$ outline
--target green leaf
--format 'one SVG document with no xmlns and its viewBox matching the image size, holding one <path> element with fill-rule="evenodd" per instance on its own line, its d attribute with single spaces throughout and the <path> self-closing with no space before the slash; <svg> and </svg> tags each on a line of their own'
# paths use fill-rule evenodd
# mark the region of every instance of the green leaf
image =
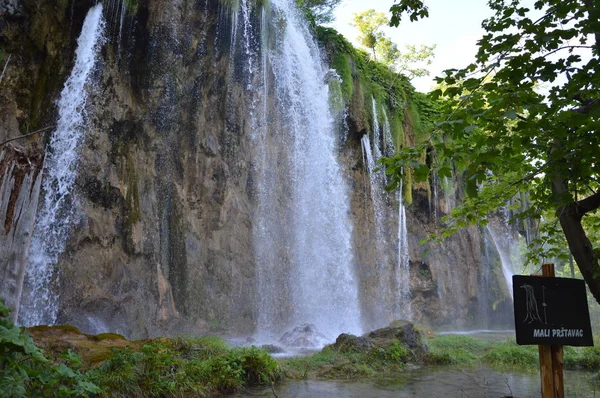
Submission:
<svg viewBox="0 0 600 398">
<path fill-rule="evenodd" d="M 419 164 L 418 166 L 414 168 L 414 177 L 417 182 L 422 182 L 427 180 L 428 179 L 430 170 L 429 167 L 423 164 Z"/>
</svg>

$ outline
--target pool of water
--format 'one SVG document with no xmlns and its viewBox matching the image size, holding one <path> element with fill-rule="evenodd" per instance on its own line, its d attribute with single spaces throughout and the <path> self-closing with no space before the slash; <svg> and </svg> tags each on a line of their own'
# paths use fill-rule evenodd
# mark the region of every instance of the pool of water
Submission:
<svg viewBox="0 0 600 398">
<path fill-rule="evenodd" d="M 463 369 L 433 368 L 428 367 L 409 370 L 392 377 L 354 381 L 326 381 L 314 380 L 288 381 L 277 384 L 274 388 L 262 388 L 247 390 L 235 395 L 235 397 L 266 397 L 293 398 L 317 398 L 321 397 L 334 398 L 369 398 L 438 397 L 449 398 L 453 397 L 470 398 L 488 397 L 492 398 L 509 397 L 540 397 L 540 388 L 539 373 L 522 373 L 502 372 L 482 367 Z M 585 372 L 565 371 L 565 397 L 600 397 L 600 387 L 592 374 Z"/>
</svg>

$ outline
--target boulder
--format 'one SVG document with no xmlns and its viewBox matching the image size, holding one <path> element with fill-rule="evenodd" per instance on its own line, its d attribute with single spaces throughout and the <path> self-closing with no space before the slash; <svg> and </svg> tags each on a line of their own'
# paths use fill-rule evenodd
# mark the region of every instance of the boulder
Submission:
<svg viewBox="0 0 600 398">
<path fill-rule="evenodd" d="M 270 344 L 265 344 L 267 345 L 263 345 L 259 348 L 261 348 L 265 350 L 270 354 L 276 354 L 285 353 L 286 351 L 281 347 L 276 345 Z"/>
<path fill-rule="evenodd" d="M 279 341 L 286 346 L 291 347 L 316 348 L 321 347 L 330 342 L 330 340 L 324 335 L 315 329 L 317 328 L 312 324 L 302 324 L 287 332 L 283 335 Z"/>
<path fill-rule="evenodd" d="M 428 353 L 428 347 L 423 343 L 421 333 L 418 329 L 416 329 L 413 323 L 402 320 L 395 320 L 387 327 L 375 330 L 364 335 L 363 337 L 366 337 L 372 340 L 377 347 L 386 348 L 390 346 L 394 341 L 398 341 L 402 346 L 406 347 L 413 357 L 414 360 L 419 360 Z"/>
<path fill-rule="evenodd" d="M 367 333 L 361 336 L 356 336 L 349 334 L 342 334 L 338 336 L 334 344 L 329 345 L 327 349 L 331 349 L 345 353 L 367 353 L 374 349 L 386 349 L 396 342 L 398 343 L 408 351 L 413 361 L 420 362 L 428 352 L 428 347 L 423 343 L 421 333 L 411 322 L 400 320 L 395 320 L 387 327 L 375 330 Z"/>
<path fill-rule="evenodd" d="M 349 334 L 340 334 L 333 345 L 329 346 L 339 352 L 348 353 L 366 353 L 375 346 L 373 339 L 366 336 L 356 336 Z"/>
</svg>

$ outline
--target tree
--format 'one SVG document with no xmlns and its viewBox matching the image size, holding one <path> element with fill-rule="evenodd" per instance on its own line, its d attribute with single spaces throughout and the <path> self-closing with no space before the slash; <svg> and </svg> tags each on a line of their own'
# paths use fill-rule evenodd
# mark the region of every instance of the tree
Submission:
<svg viewBox="0 0 600 398">
<path fill-rule="evenodd" d="M 376 50 L 378 43 L 384 39 L 387 39 L 382 29 L 388 23 L 388 19 L 383 12 L 376 12 L 373 8 L 359 13 L 353 14 L 354 21 L 349 24 L 358 29 L 359 33 L 358 39 L 360 44 L 368 48 L 372 51 L 373 59 L 377 60 Z M 391 43 L 391 42 L 388 38 L 388 42 Z"/>
<path fill-rule="evenodd" d="M 474 63 L 463 69 L 445 71 L 445 76 L 436 79 L 447 88 L 434 91 L 431 96 L 446 98 L 446 116 L 429 144 L 436 153 L 437 164 L 433 167 L 438 174 L 447 175 L 452 168 L 462 170 L 467 184 L 467 197 L 464 204 L 455 209 L 448 221 L 447 234 L 470 223 L 485 223 L 486 215 L 520 192 L 526 192 L 532 207 L 522 216 L 539 217 L 546 212 L 553 212 L 579 269 L 595 299 L 600 303 L 600 279 L 599 252 L 589 239 L 590 233 L 600 230 L 600 105 L 600 3 L 593 0 L 537 0 L 534 5 L 536 12 L 524 7 L 519 0 L 490 0 L 489 5 L 496 15 L 482 22 L 486 33 L 478 43 L 479 49 Z M 391 8 L 392 14 L 391 24 L 397 26 L 404 12 L 408 12 L 411 20 L 427 17 L 428 11 L 422 1 L 402 0 Z M 392 167 L 396 184 L 401 177 L 402 167 L 424 168 L 428 166 L 416 163 L 407 150 L 395 158 L 386 160 Z"/>
<path fill-rule="evenodd" d="M 334 9 L 341 3 L 341 0 L 296 0 L 297 5 L 308 13 L 310 18 L 318 25 L 329 23 L 334 20 L 333 13 Z"/>
<path fill-rule="evenodd" d="M 425 67 L 431 64 L 434 50 L 436 46 L 421 45 L 418 47 L 414 45 L 407 45 L 405 51 L 401 52 L 398 48 L 397 44 L 387 37 L 382 30 L 383 26 L 388 24 L 388 17 L 382 12 L 377 12 L 373 9 L 354 14 L 354 21 L 350 24 L 359 30 L 359 40 L 360 44 L 370 49 L 374 60 L 381 62 L 399 73 L 403 73 L 410 79 L 428 75 L 429 73 Z"/>
<path fill-rule="evenodd" d="M 405 51 L 400 54 L 395 63 L 395 69 L 400 73 L 406 74 L 410 80 L 416 77 L 428 76 L 429 72 L 426 67 L 431 65 L 436 45 L 429 46 L 423 44 L 419 46 L 411 45 L 405 45 Z"/>
</svg>

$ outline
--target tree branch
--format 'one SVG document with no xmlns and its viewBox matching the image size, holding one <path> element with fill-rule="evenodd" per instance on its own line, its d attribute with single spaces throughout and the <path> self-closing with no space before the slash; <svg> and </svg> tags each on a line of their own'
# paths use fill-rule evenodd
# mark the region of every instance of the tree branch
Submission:
<svg viewBox="0 0 600 398">
<path fill-rule="evenodd" d="M 0 142 L 0 147 L 1 147 L 10 142 L 24 138 L 47 131 L 48 130 L 57 127 L 55 126 L 48 126 L 46 127 L 35 131 L 21 136 L 12 138 L 2 142 Z"/>
<path fill-rule="evenodd" d="M 576 211 L 579 216 L 583 216 L 588 213 L 600 208 L 600 193 L 597 192 L 581 200 L 576 202 Z"/>
<path fill-rule="evenodd" d="M 566 45 L 568 46 L 563 46 L 549 52 L 542 55 L 542 57 L 546 57 L 555 53 L 562 50 L 567 49 L 583 48 L 588 49 L 592 49 L 593 47 L 594 46 L 575 45 Z"/>
</svg>

